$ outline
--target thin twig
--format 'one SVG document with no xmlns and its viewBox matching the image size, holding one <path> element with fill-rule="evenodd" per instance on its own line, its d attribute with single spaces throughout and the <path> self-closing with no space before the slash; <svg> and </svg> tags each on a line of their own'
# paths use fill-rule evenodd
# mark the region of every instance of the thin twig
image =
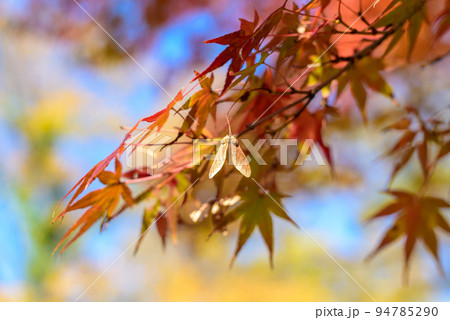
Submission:
<svg viewBox="0 0 450 320">
<path fill-rule="evenodd" d="M 252 124 L 247 125 L 247 128 L 241 131 L 237 136 L 239 137 L 252 130 L 256 127 L 268 120 L 281 113 L 297 105 L 307 99 L 313 99 L 318 92 L 320 91 L 334 80 L 340 77 L 341 75 L 352 67 L 355 61 L 360 59 L 368 55 L 373 51 L 390 36 L 396 32 L 398 28 L 402 26 L 409 19 L 410 15 L 409 15 L 393 27 L 386 31 L 383 36 L 376 40 L 371 44 L 351 57 L 349 62 L 334 75 L 316 87 L 303 97 L 293 102 L 265 117 Z M 300 114 L 305 109 L 302 107 Z M 414 11 L 411 15 L 415 13 Z"/>
</svg>

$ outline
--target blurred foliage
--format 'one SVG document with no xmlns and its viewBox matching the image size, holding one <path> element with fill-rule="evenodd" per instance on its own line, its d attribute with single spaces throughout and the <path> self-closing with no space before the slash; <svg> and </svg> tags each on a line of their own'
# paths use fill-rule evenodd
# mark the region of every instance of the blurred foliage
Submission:
<svg viewBox="0 0 450 320">
<path fill-rule="evenodd" d="M 144 120 L 150 129 L 172 130 L 178 126 L 180 135 L 174 135 L 179 164 L 184 160 L 183 147 L 176 144 L 195 137 L 223 137 L 228 131 L 224 115 L 234 101 L 238 101 L 231 125 L 236 132 L 250 138 L 279 136 L 315 140 L 333 169 L 311 166 L 283 169 L 273 149 L 264 149 L 264 157 L 278 168 L 271 171 L 252 166 L 253 177 L 269 191 L 269 195 L 249 185 L 232 167 L 225 166 L 214 181 L 205 178 L 209 166 L 203 161 L 199 169 L 171 165 L 171 173 L 154 180 L 140 168 L 122 171 L 109 171 L 108 165 L 129 146 L 125 142 L 81 180 L 80 192 L 97 178 L 107 191 L 131 188 L 134 199 L 126 192 L 108 198 L 111 206 L 97 207 L 106 198 L 74 200 L 64 212 L 90 205 L 95 208 L 83 214 L 91 220 L 78 221 L 70 231 L 81 225 L 77 238 L 99 219 L 103 230 L 135 202 L 133 211 L 142 212 L 142 227 L 123 230 L 119 237 L 127 246 L 135 240 L 139 230 L 144 234 L 155 221 L 157 226 L 147 234 L 136 257 L 103 278 L 83 298 L 90 300 L 226 301 L 345 301 L 370 299 L 319 248 L 286 230 L 259 227 L 263 236 L 252 244 L 256 223 L 251 219 L 241 221 L 241 229 L 233 222 L 243 216 L 254 218 L 245 201 L 246 197 L 278 227 L 278 216 L 289 220 L 281 208 L 266 206 L 270 195 L 279 200 L 286 195 L 318 194 L 325 189 L 347 189 L 355 192 L 368 181 L 365 170 L 357 165 L 353 156 L 338 151 L 343 142 L 353 151 L 362 146 L 385 155 L 384 160 L 392 165 L 391 189 L 411 192 L 410 198 L 419 199 L 424 194 L 438 198 L 439 207 L 419 214 L 427 223 L 427 235 L 415 228 L 406 231 L 403 227 L 392 237 L 392 227 L 374 222 L 377 230 L 366 242 L 373 245 L 380 238 L 380 248 L 398 238 L 405 237 L 405 262 L 414 261 L 409 270 L 413 280 L 408 287 L 392 286 L 398 279 L 398 247 L 390 248 L 369 264 L 361 263 L 369 249 L 338 260 L 380 301 L 423 300 L 433 296 L 438 287 L 448 284 L 423 277 L 428 267 L 423 250 L 415 245 L 420 238 L 435 258 L 440 258 L 437 239 L 445 239 L 446 211 L 439 212 L 442 219 L 429 219 L 428 215 L 447 206 L 449 178 L 448 153 L 448 107 L 431 99 L 444 94 L 434 91 L 425 75 L 434 72 L 448 50 L 447 29 L 449 1 L 426 1 L 426 9 L 408 10 L 414 5 L 423 8 L 420 1 L 397 1 L 378 19 L 386 6 L 379 3 L 334 48 L 317 62 L 319 66 L 281 100 L 277 99 L 290 83 L 329 46 L 364 7 L 359 7 L 361 1 L 348 1 L 340 8 L 335 0 L 322 10 L 312 5 L 303 16 L 296 6 L 280 13 L 279 3 L 255 1 L 242 3 L 242 16 L 252 16 L 254 7 L 270 19 L 241 20 L 240 37 L 225 36 L 208 41 L 227 46 L 221 58 L 196 76 L 201 84 L 191 97 L 183 90 L 169 106 Z M 19 61 L 20 68 L 12 76 L 5 71 L 17 66 L 6 60 L 0 68 L 5 75 L 0 92 L 1 124 L 18 140 L 16 153 L 2 174 L 19 208 L 23 234 L 16 235 L 25 241 L 27 280 L 17 294 L 0 284 L 0 300 L 39 300 L 56 301 L 76 299 L 105 268 L 85 253 L 98 239 L 89 238 L 60 258 L 51 257 L 51 252 L 78 215 L 68 216 L 63 225 L 51 224 L 50 213 L 66 191 L 76 169 L 70 161 L 63 162 L 57 145 L 65 142 L 68 135 L 83 136 L 87 134 L 79 119 L 102 128 L 105 124 L 93 116 L 93 109 L 105 117 L 115 117 L 113 109 L 101 110 L 96 104 L 82 109 L 82 94 L 78 90 L 41 90 L 44 79 L 30 77 L 34 68 Z M 74 2 L 29 0 L 22 11 L 7 15 L 0 13 L 0 35 L 11 34 L 18 42 L 28 36 L 48 47 L 59 43 L 69 47 L 73 56 L 91 62 L 94 71 L 120 68 L 129 58 Z M 209 10 L 217 17 L 228 3 L 221 1 L 134 1 L 127 10 L 121 1 L 78 1 L 131 55 L 142 55 L 148 51 L 159 31 L 180 17 L 198 10 Z M 373 194 L 367 196 L 366 217 L 395 215 L 401 218 L 408 206 L 381 211 L 384 201 Z M 293 96 L 303 99 L 292 110 L 248 128 L 275 101 L 267 117 L 293 102 Z M 249 239 L 251 245 L 261 246 L 264 239 L 276 267 L 272 271 L 260 251 L 252 256 L 253 247 L 242 245 Z M 238 252 L 243 248 L 243 254 L 231 271 L 227 269 L 234 245 L 228 233 L 238 236 Z M 178 101 L 194 120 L 172 119 Z M 40 49 L 27 43 L 14 49 L 32 55 Z M 184 200 L 170 206 L 193 181 L 197 182 Z M 234 61 L 225 75 L 219 68 L 226 59 Z M 408 89 L 408 99 L 402 99 L 398 77 Z M 218 23 L 227 30 L 233 23 L 226 16 Z M 198 38 L 194 47 L 185 49 L 203 52 Z M 385 38 L 373 51 L 365 50 L 380 39 Z M 236 193 L 240 196 L 238 203 L 227 205 Z M 263 54 L 278 49 L 278 55 L 269 57 Z M 78 60 L 71 61 L 73 68 L 82 68 Z M 180 74 L 191 66 L 176 66 Z M 197 222 L 191 218 L 193 213 L 202 214 Z M 168 249 L 163 253 L 158 235 Z M 405 213 L 417 216 L 415 207 Z M 339 70 L 344 70 L 343 77 L 334 77 Z M 145 179 L 143 184 L 133 183 L 134 179 Z M 203 55 L 194 55 L 195 60 L 205 60 Z M 410 255 L 413 248 L 420 253 L 415 257 Z M 380 237 L 381 228 L 391 230 Z M 96 252 L 99 256 L 109 251 L 104 249 Z M 300 150 L 291 155 L 294 162 Z M 179 246 L 173 247 L 168 237 Z"/>
<path fill-rule="evenodd" d="M 45 280 L 55 269 L 54 261 L 50 258 L 49 251 L 54 245 L 55 239 L 61 236 L 61 229 L 51 225 L 49 216 L 42 213 L 43 208 L 51 209 L 65 188 L 64 179 L 67 174 L 66 169 L 61 166 L 55 153 L 55 144 L 60 140 L 61 136 L 68 132 L 67 128 L 71 122 L 70 118 L 74 115 L 77 98 L 74 94 L 67 92 L 56 92 L 37 101 L 35 105 L 25 106 L 20 109 L 14 107 L 4 109 L 4 115 L 12 128 L 25 141 L 25 148 L 20 163 L 16 163 L 15 173 L 9 171 L 11 185 L 21 212 L 26 234 L 30 238 L 28 250 L 27 264 L 28 276 L 30 286 L 28 294 L 31 299 L 46 296 L 45 289 L 41 286 Z"/>
<path fill-rule="evenodd" d="M 16 30 L 32 30 L 46 37 L 50 36 L 56 38 L 78 43 L 77 49 L 79 57 L 88 62 L 100 65 L 121 62 L 124 58 L 128 58 L 126 53 L 113 42 L 109 38 L 102 30 L 98 28 L 82 10 L 80 6 L 95 19 L 100 21 L 105 30 L 132 55 L 138 55 L 149 49 L 154 43 L 159 31 L 190 12 L 198 10 L 209 10 L 217 16 L 225 9 L 227 3 L 223 1 L 193 0 L 178 1 L 172 0 L 150 0 L 124 1 L 107 0 L 91 1 L 67 1 L 27 0 L 23 13 L 17 14 L 10 23 Z M 276 4 L 268 3 L 261 3 L 256 0 L 251 0 L 239 5 L 242 10 L 251 12 L 255 6 L 273 8 Z M 205 60 L 205 57 L 199 49 L 192 58 L 192 62 Z M 220 23 L 224 26 L 230 22 L 226 17 L 222 17 Z M 198 42 L 202 40 L 194 37 L 192 41 Z"/>
<path fill-rule="evenodd" d="M 326 124 L 336 118 L 344 117 L 339 107 L 344 91 L 350 93 L 365 125 L 369 123 L 367 103 L 369 90 L 389 98 L 392 108 L 399 105 L 405 114 L 385 129 L 401 130 L 403 134 L 387 154 L 395 158 L 395 167 L 391 176 L 391 184 L 396 175 L 410 160 L 413 153 L 417 154 L 424 177 L 415 195 L 390 187 L 387 192 L 397 197 L 397 201 L 373 216 L 379 218 L 396 214 L 397 220 L 385 234 L 375 253 L 404 237 L 404 271 L 408 270 L 411 255 L 420 240 L 424 243 L 439 263 L 439 239 L 436 235 L 436 228 L 450 234 L 450 226 L 440 210 L 450 207 L 445 198 L 426 194 L 430 178 L 449 152 L 450 122 L 427 114 L 420 106 L 400 105 L 393 90 L 382 74 L 397 60 L 388 53 L 405 45 L 398 42 L 406 38 L 407 51 L 400 63 L 410 65 L 413 58 L 426 64 L 434 63 L 443 57 L 439 52 L 450 48 L 442 39 L 444 33 L 425 30 L 433 39 L 425 56 L 414 56 L 423 24 L 429 20 L 440 28 L 440 20 L 447 17 L 449 2 L 432 17 L 427 15 L 437 7 L 433 2 L 417 0 L 407 2 L 394 0 L 382 5 L 363 7 L 361 2 L 358 13 L 339 0 L 322 2 L 310 1 L 300 7 L 294 2 L 289 9 L 286 1 L 261 21 L 256 10 L 252 20 L 240 19 L 240 30 L 206 41 L 224 46 L 223 50 L 201 73 L 197 72 L 188 87 L 183 87 L 165 108 L 138 121 L 127 133 L 118 148 L 84 175 L 62 200 L 73 193 L 66 207 L 54 221 L 72 211 L 86 209 L 57 245 L 56 250 L 67 240 L 62 252 L 99 220 L 102 226 L 136 204 L 155 199 L 144 214 L 141 236 L 155 223 L 164 244 L 169 229 L 173 239 L 177 239 L 177 225 L 187 222 L 181 213 L 185 204 L 190 200 L 199 204 L 189 216 L 194 224 L 208 217 L 213 233 L 217 231 L 224 233 L 229 225 L 238 220 L 240 226 L 232 264 L 252 233 L 259 230 L 268 249 L 271 263 L 274 249 L 273 217 L 278 216 L 296 224 L 283 206 L 278 178 L 283 172 L 295 172 L 297 164 L 313 154 L 312 150 L 296 149 L 297 160 L 287 163 L 283 155 L 277 156 L 277 146 L 266 144 L 259 150 L 264 165 L 250 165 L 236 138 L 246 138 L 254 144 L 259 141 L 287 138 L 314 142 L 324 154 L 333 175 L 334 163 L 329 144 L 324 143 L 323 132 Z M 118 160 L 128 148 L 136 156 L 138 148 L 160 146 L 159 152 L 178 144 L 184 145 L 157 174 L 158 164 L 144 164 L 122 174 Z M 220 138 L 220 146 L 207 175 L 209 159 L 203 158 L 196 163 L 191 162 L 190 142 L 200 138 Z M 168 120 L 172 116 L 179 116 L 184 120 L 171 141 L 162 143 L 148 139 L 162 129 L 174 129 Z M 215 195 L 206 200 L 198 184 L 214 178 Z M 213 72 L 227 64 L 222 90 L 215 90 Z M 105 186 L 83 196 L 83 192 L 96 178 Z M 138 183 L 145 185 L 145 190 L 133 197 L 128 185 Z M 234 175 L 225 164 L 227 157 L 244 177 Z M 218 125 L 217 108 L 226 107 L 225 121 Z M 333 45 L 340 39 L 347 42 L 344 49 Z M 379 14 L 370 18 L 364 16 L 371 8 Z M 116 174 L 106 168 L 115 159 Z M 224 204 L 236 196 L 237 202 Z M 200 89 L 190 94 L 199 83 Z M 344 6 L 350 16 L 344 16 Z M 261 75 L 255 72 L 262 67 Z"/>
</svg>

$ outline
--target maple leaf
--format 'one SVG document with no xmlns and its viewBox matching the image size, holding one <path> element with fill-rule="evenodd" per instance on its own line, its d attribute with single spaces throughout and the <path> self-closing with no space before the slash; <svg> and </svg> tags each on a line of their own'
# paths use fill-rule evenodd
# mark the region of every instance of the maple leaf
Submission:
<svg viewBox="0 0 450 320">
<path fill-rule="evenodd" d="M 214 43 L 227 46 L 204 71 L 195 77 L 192 81 L 194 81 L 210 72 L 211 72 L 222 66 L 231 60 L 230 66 L 229 66 L 223 89 L 223 93 L 229 87 L 235 77 L 234 73 L 239 72 L 252 51 L 260 46 L 262 42 L 276 26 L 280 20 L 286 3 L 286 1 L 280 8 L 276 10 L 264 20 L 260 26 L 256 28 L 259 19 L 255 10 L 254 22 L 250 22 L 242 18 L 240 30 L 225 35 L 217 38 L 205 41 L 204 43 Z"/>
<path fill-rule="evenodd" d="M 141 121 L 137 122 L 133 128 L 126 134 L 123 140 L 117 149 L 113 151 L 110 155 L 98 163 L 84 176 L 79 180 L 59 202 L 56 207 L 54 211 L 55 212 L 62 202 L 75 190 L 76 190 L 74 194 L 67 205 L 66 209 L 55 218 L 53 222 L 60 218 L 63 218 L 67 210 L 76 199 L 80 196 L 82 192 L 86 190 L 91 183 L 99 176 L 115 157 L 116 159 L 122 155 L 126 148 L 126 141 L 130 138 L 132 134 L 137 128 Z"/>
<path fill-rule="evenodd" d="M 215 227 L 213 231 L 220 230 L 227 226 L 227 225 L 240 218 L 239 233 L 236 248 L 230 266 L 232 266 L 237 256 L 257 226 L 269 251 L 270 264 L 273 266 L 273 223 L 271 213 L 290 222 L 295 225 L 297 224 L 289 217 L 281 204 L 283 196 L 275 192 L 269 192 L 266 194 L 256 187 L 252 187 L 241 195 L 241 202 L 235 207 L 225 214 L 221 220 L 215 222 Z"/>
<path fill-rule="evenodd" d="M 366 57 L 359 60 L 358 61 L 355 66 L 359 75 L 364 83 L 373 90 L 380 93 L 392 98 L 393 94 L 392 90 L 390 86 L 380 74 L 380 73 L 385 67 L 383 62 L 381 59 L 377 59 Z"/>
<path fill-rule="evenodd" d="M 174 106 L 179 104 L 183 100 L 184 96 L 183 89 L 181 89 L 173 99 L 167 106 L 167 107 L 161 110 L 150 116 L 143 118 L 136 124 L 134 128 L 136 128 L 142 122 L 147 122 L 152 123 L 136 137 L 131 144 L 134 145 L 133 150 L 134 151 L 138 145 L 144 142 L 147 137 L 154 133 L 154 130 L 160 131 L 167 121 L 170 115 L 171 110 L 173 110 Z M 182 107 L 179 109 L 183 109 L 183 105 Z"/>
<path fill-rule="evenodd" d="M 417 109 L 407 105 L 407 115 L 396 122 L 385 128 L 385 130 L 398 130 L 403 132 L 399 139 L 391 149 L 387 153 L 388 156 L 396 156 L 397 160 L 391 175 L 391 184 L 397 173 L 408 163 L 415 151 L 419 160 L 424 177 L 428 178 L 433 166 L 448 153 L 449 143 L 446 132 L 439 129 L 443 123 L 432 118 L 427 121 L 423 121 Z M 429 151 L 431 142 L 439 146 L 439 152 L 433 162 L 430 158 Z M 411 118 L 415 118 L 415 122 L 419 124 L 419 128 L 414 131 L 411 128 Z M 416 138 L 421 136 L 421 140 Z"/>
<path fill-rule="evenodd" d="M 103 171 L 98 175 L 98 179 L 106 186 L 104 188 L 90 192 L 81 199 L 74 203 L 67 206 L 67 207 L 54 221 L 68 212 L 80 209 L 88 208 L 74 224 L 69 229 L 57 245 L 53 253 L 55 253 L 65 240 L 78 229 L 78 231 L 72 239 L 62 248 L 61 253 L 85 232 L 96 222 L 102 218 L 105 219 L 112 216 L 120 201 L 122 198 L 130 207 L 133 203 L 133 200 L 131 192 L 127 185 L 120 182 L 122 171 L 122 167 L 118 158 L 115 159 L 115 172 L 107 171 Z"/>
<path fill-rule="evenodd" d="M 157 230 L 160 235 L 162 242 L 164 248 L 166 244 L 166 238 L 168 226 L 166 217 L 164 215 L 161 211 L 161 202 L 158 200 L 152 207 L 148 207 L 144 209 L 144 211 L 141 230 L 141 234 L 134 250 L 135 255 L 138 251 L 146 233 L 153 223 L 156 223 Z"/>
<path fill-rule="evenodd" d="M 246 101 L 242 104 L 237 113 L 241 116 L 237 119 L 240 123 L 237 130 L 241 131 L 247 128 L 247 125 L 251 124 L 260 119 L 260 115 L 266 112 L 269 107 L 271 111 L 275 111 L 286 105 L 286 102 L 291 100 L 291 97 L 287 95 L 282 95 L 280 98 L 280 94 L 284 92 L 283 88 L 276 88 L 273 83 L 273 75 L 270 69 L 266 69 L 261 79 L 256 76 L 251 86 L 260 89 L 250 93 Z M 260 134 L 263 134 L 268 126 L 270 126 L 270 122 L 265 124 L 254 129 Z"/>
<path fill-rule="evenodd" d="M 256 63 L 255 63 L 240 71 L 235 73 L 232 73 L 233 76 L 240 76 L 228 87 L 227 91 L 228 90 L 234 87 L 245 79 L 247 78 L 247 79 L 246 83 L 253 78 L 255 72 L 258 67 L 264 64 L 266 59 L 268 58 L 269 54 L 268 52 L 262 52 L 261 55 L 260 60 Z M 242 86 L 245 87 L 245 84 Z"/>
<path fill-rule="evenodd" d="M 438 263 L 439 267 L 442 272 L 438 250 L 438 241 L 436 236 L 435 229 L 439 228 L 450 234 L 450 227 L 440 210 L 442 208 L 450 208 L 449 203 L 442 199 L 420 195 L 398 190 L 388 190 L 386 192 L 395 198 L 394 202 L 386 206 L 370 217 L 370 220 L 393 215 L 396 216 L 394 224 L 389 228 L 380 242 L 369 258 L 373 256 L 386 247 L 402 237 L 405 237 L 404 252 L 405 272 L 408 268 L 411 256 L 418 240 L 422 241 Z"/>
<path fill-rule="evenodd" d="M 321 110 L 314 113 L 312 113 L 307 109 L 302 112 L 302 114 L 295 120 L 294 120 L 290 128 L 289 137 L 298 139 L 301 141 L 308 139 L 312 139 L 316 143 L 317 143 L 321 150 L 324 154 L 327 160 L 331 167 L 333 167 L 333 162 L 330 149 L 324 142 L 322 137 L 322 133 L 323 127 L 325 123 L 325 110 Z"/>
<path fill-rule="evenodd" d="M 400 170 L 407 164 L 416 149 L 412 147 L 412 143 L 417 133 L 407 130 L 399 139 L 395 145 L 391 149 L 388 153 L 388 155 L 400 154 L 400 156 L 397 161 L 394 167 L 393 171 L 391 175 L 391 183 L 395 177 Z"/>
<path fill-rule="evenodd" d="M 365 86 L 390 98 L 393 98 L 393 93 L 391 88 L 381 75 L 380 73 L 384 68 L 383 60 L 366 57 L 354 62 L 352 67 L 343 75 L 339 78 L 338 95 L 344 90 L 348 83 L 350 83 L 351 92 L 357 104 L 365 123 L 367 123 L 366 107 L 367 95 L 367 91 Z"/>
<path fill-rule="evenodd" d="M 436 158 L 436 162 L 437 161 L 443 158 L 449 154 L 450 152 L 450 140 L 449 140 L 441 146 L 438 154 Z"/>
<path fill-rule="evenodd" d="M 166 185 L 171 187 L 169 190 L 169 194 L 168 198 L 159 196 L 154 204 L 150 207 L 146 207 L 144 211 L 141 229 L 141 234 L 136 245 L 134 252 L 136 254 L 140 247 L 145 235 L 150 227 L 155 224 L 163 246 L 165 249 L 167 236 L 169 229 L 172 239 L 173 244 L 177 242 L 177 226 L 179 219 L 178 213 L 179 211 L 179 206 L 175 206 L 177 198 L 175 191 L 182 192 L 189 188 L 190 182 L 182 175 L 172 175 L 159 184 L 161 186 Z M 151 194 L 161 188 L 156 188 L 150 187 L 144 191 L 133 200 L 135 204 L 140 203 L 148 199 Z M 129 203 L 125 203 L 124 206 L 111 218 L 115 217 L 129 207 Z M 164 210 L 165 206 L 167 209 Z"/>
<path fill-rule="evenodd" d="M 166 108 L 148 117 L 142 119 L 137 122 L 127 133 L 118 148 L 115 150 L 107 157 L 98 163 L 84 176 L 79 180 L 59 202 L 54 211 L 55 212 L 61 203 L 75 190 L 74 194 L 67 205 L 65 210 L 56 217 L 53 222 L 62 217 L 68 212 L 67 208 L 69 208 L 72 204 L 104 170 L 109 165 L 113 159 L 121 156 L 126 148 L 126 143 L 129 138 L 131 138 L 132 134 L 138 127 L 141 122 L 153 122 L 147 129 L 147 133 L 140 137 L 140 141 L 143 141 L 151 132 L 156 126 L 159 130 L 162 126 L 166 122 L 170 112 L 174 105 L 183 99 L 183 94 L 181 89 L 176 97 L 172 100 Z"/>
<path fill-rule="evenodd" d="M 189 130 L 196 119 L 197 126 L 195 132 L 195 136 L 197 137 L 201 135 L 207 121 L 208 115 L 211 115 L 214 121 L 216 121 L 216 116 L 217 100 L 220 95 L 211 88 L 214 79 L 214 75 L 212 73 L 211 77 L 202 76 L 198 79 L 202 89 L 198 91 L 183 105 L 183 109 L 191 108 L 188 115 L 180 128 L 179 135 L 185 133 Z"/>
<path fill-rule="evenodd" d="M 391 51 L 400 40 L 404 34 L 404 32 L 403 28 L 399 28 L 392 36 L 392 38 L 385 51 L 382 57 L 383 58 Z"/>
<path fill-rule="evenodd" d="M 389 13 L 381 15 L 381 17 L 374 25 L 375 28 L 392 26 L 404 19 L 407 18 L 409 23 L 407 28 L 408 38 L 408 51 L 407 56 L 409 61 L 416 42 L 423 22 L 426 21 L 426 12 L 423 0 L 404 0 L 400 1 L 396 0 L 391 2 L 384 12 L 391 10 Z M 394 35 L 392 40 L 386 51 L 389 52 L 402 36 L 403 32 L 397 31 Z"/>
<path fill-rule="evenodd" d="M 148 128 L 149 131 L 156 129 L 155 128 L 159 131 L 166 122 L 170 114 L 170 112 L 176 104 L 178 104 L 184 97 L 183 91 L 181 90 L 180 90 L 175 97 L 168 105 L 166 108 L 148 117 L 142 119 L 141 121 L 146 122 L 150 122 L 152 123 Z"/>
<path fill-rule="evenodd" d="M 286 63 L 285 68 L 295 74 L 296 73 L 292 67 L 297 68 L 292 64 L 307 65 L 316 60 L 313 56 L 326 51 L 324 54 L 325 57 L 332 53 L 336 53 L 336 49 L 331 46 L 329 41 L 331 33 L 326 30 L 320 34 L 316 33 L 321 29 L 326 27 L 326 23 L 314 28 L 308 9 L 314 8 L 307 4 L 300 10 L 294 1 L 292 11 L 284 12 L 272 38 L 265 46 L 263 50 L 271 51 L 275 48 L 279 52 L 276 64 L 277 68 Z"/>
</svg>

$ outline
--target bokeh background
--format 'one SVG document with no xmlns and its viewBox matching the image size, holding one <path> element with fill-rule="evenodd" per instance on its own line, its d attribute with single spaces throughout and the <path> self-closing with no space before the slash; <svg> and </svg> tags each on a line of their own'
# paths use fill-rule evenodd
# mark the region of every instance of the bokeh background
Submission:
<svg viewBox="0 0 450 320">
<path fill-rule="evenodd" d="M 0 8 L 0 301 L 74 301 L 136 238 L 140 233 L 142 208 L 136 208 L 125 213 L 100 234 L 97 229 L 91 230 L 61 256 L 51 256 L 52 251 L 64 232 L 77 217 L 77 213 L 69 214 L 61 224 L 51 225 L 51 214 L 57 202 L 84 173 L 116 148 L 124 133 L 119 127 L 133 125 L 137 120 L 160 109 L 170 101 L 170 97 L 138 66 L 117 47 L 74 1 L 24 0 L 1 0 Z M 266 249 L 259 235 L 252 236 L 232 269 L 228 267 L 235 243 L 236 229 L 227 236 L 216 235 L 206 242 L 208 230 L 201 227 L 181 228 L 177 245 L 169 242 L 164 250 L 155 230 L 150 230 L 137 256 L 130 250 L 82 297 L 82 301 L 368 301 L 371 300 L 307 234 L 282 221 L 275 221 L 275 268 L 270 270 Z M 364 223 L 364 218 L 382 206 L 387 198 L 378 192 L 387 187 L 392 163 L 379 157 L 396 136 L 381 133 L 377 126 L 364 127 L 359 119 L 352 123 L 336 123 L 350 128 L 346 131 L 329 129 L 328 140 L 332 147 L 339 179 L 330 179 L 328 168 L 301 168 L 297 178 L 300 186 L 286 186 L 295 195 L 286 201 L 286 207 L 295 219 L 379 301 L 450 300 L 450 281 L 440 276 L 435 264 L 420 245 L 413 259 L 409 285 L 402 284 L 402 258 L 401 243 L 393 246 L 368 263 L 364 259 L 379 239 L 390 221 Z M 256 8 L 262 18 L 280 5 L 281 1 L 142 0 L 138 1 L 101 0 L 79 2 L 172 96 L 193 77 L 193 70 L 203 69 L 221 50 L 220 46 L 201 44 L 206 40 L 234 30 L 239 26 L 239 17 L 251 18 Z M 450 97 L 449 58 L 427 67 L 416 64 L 394 70 L 387 75 L 401 103 L 417 103 L 448 118 L 445 113 Z M 400 175 L 398 185 L 407 188 L 414 184 L 420 174 L 414 163 Z M 446 273 L 450 276 L 450 239 L 443 234 L 440 251 Z M 447 161 L 436 181 L 448 199 L 449 167 Z M 372 94 L 369 104 L 381 110 L 390 106 L 386 99 Z M 358 1 L 347 0 L 350 6 Z"/>
</svg>

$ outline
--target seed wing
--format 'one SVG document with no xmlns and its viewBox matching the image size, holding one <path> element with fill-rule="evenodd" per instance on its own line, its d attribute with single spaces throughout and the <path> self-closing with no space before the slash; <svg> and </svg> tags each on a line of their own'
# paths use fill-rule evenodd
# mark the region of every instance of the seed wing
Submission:
<svg viewBox="0 0 450 320">
<path fill-rule="evenodd" d="M 245 177 L 249 178 L 251 174 L 251 168 L 247 159 L 247 158 L 244 153 L 240 147 L 237 139 L 233 136 L 232 135 L 230 144 L 231 152 L 231 157 L 233 165 L 235 166 L 238 171 L 242 173 Z"/>
<path fill-rule="evenodd" d="M 190 213 L 189 216 L 191 218 L 192 222 L 196 223 L 204 219 L 207 215 L 211 207 L 209 203 L 207 202 L 206 202 L 197 209 Z"/>
<path fill-rule="evenodd" d="M 224 164 L 226 159 L 229 141 L 229 136 L 227 135 L 221 140 L 221 144 L 217 153 L 215 157 L 212 165 L 210 169 L 209 176 L 210 180 L 212 178 L 220 171 Z"/>
</svg>

